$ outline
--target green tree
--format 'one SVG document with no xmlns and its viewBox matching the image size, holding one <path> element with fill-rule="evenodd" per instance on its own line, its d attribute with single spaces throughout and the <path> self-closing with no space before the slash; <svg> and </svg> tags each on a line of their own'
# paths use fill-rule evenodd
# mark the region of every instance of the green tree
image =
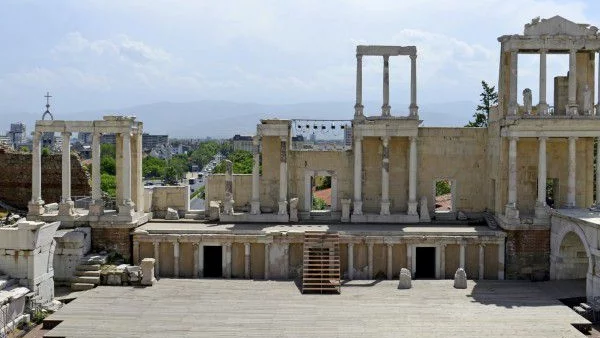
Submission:
<svg viewBox="0 0 600 338">
<path fill-rule="evenodd" d="M 436 181 L 436 196 L 439 196 L 451 193 L 451 189 L 450 182 L 446 180 L 438 180 L 440 181 Z"/>
<path fill-rule="evenodd" d="M 163 179 L 165 184 L 168 185 L 176 185 L 178 181 L 178 173 L 176 168 L 172 165 L 168 165 L 165 167 Z"/>
<path fill-rule="evenodd" d="M 106 156 L 108 157 L 102 157 L 101 160 L 101 173 L 106 174 L 112 175 L 116 175 L 116 160 L 113 158 Z"/>
<path fill-rule="evenodd" d="M 483 90 L 480 96 L 480 102 L 482 103 L 477 106 L 476 111 L 473 116 L 475 121 L 471 121 L 464 127 L 487 127 L 488 123 L 490 110 L 493 105 L 497 104 L 498 100 L 498 94 L 496 91 L 494 86 L 491 87 L 484 81 L 481 82 Z"/>
<path fill-rule="evenodd" d="M 312 210 L 324 210 L 327 208 L 327 204 L 325 200 L 319 197 L 313 196 Z"/>
<path fill-rule="evenodd" d="M 190 163 L 195 164 L 202 168 L 213 159 L 218 152 L 220 148 L 219 142 L 211 141 L 207 141 L 205 142 L 201 142 L 198 147 L 194 150 L 190 156 L 189 161 Z"/>
<path fill-rule="evenodd" d="M 101 144 L 101 157 L 107 157 L 116 158 L 116 148 L 115 144 Z"/>
<path fill-rule="evenodd" d="M 45 146 L 44 146 L 41 151 L 41 155 L 43 156 L 47 156 L 51 154 L 51 152 L 49 148 Z"/>
<path fill-rule="evenodd" d="M 166 161 L 160 159 L 152 156 L 146 156 L 142 161 L 142 175 L 146 178 L 162 178 L 164 175 L 164 170 L 166 166 Z"/>
<path fill-rule="evenodd" d="M 102 191 L 106 192 L 109 196 L 114 197 L 116 196 L 116 176 L 104 173 L 102 174 L 101 175 L 101 187 Z"/>
<path fill-rule="evenodd" d="M 242 150 L 238 150 L 229 154 L 228 159 L 232 161 L 233 165 L 233 173 L 238 174 L 251 174 L 253 167 L 253 156 L 251 152 Z M 225 173 L 226 169 L 225 163 L 221 162 L 214 168 L 213 173 Z"/>
</svg>

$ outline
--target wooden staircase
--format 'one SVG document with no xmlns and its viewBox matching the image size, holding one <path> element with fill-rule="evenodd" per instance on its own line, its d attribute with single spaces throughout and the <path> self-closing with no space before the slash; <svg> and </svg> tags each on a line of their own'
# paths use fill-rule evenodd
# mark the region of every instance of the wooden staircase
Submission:
<svg viewBox="0 0 600 338">
<path fill-rule="evenodd" d="M 338 233 L 325 232 L 321 231 L 305 231 L 303 262 L 303 272 L 302 293 L 340 293 L 340 260 L 339 237 Z"/>
</svg>

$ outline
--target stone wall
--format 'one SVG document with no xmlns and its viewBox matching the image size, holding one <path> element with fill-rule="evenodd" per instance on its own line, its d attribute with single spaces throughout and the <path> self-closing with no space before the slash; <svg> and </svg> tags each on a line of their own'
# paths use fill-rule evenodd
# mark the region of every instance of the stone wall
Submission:
<svg viewBox="0 0 600 338">
<path fill-rule="evenodd" d="M 129 262 L 131 258 L 132 246 L 130 233 L 131 229 L 127 228 L 92 228 L 92 250 L 96 252 L 105 251 L 114 251 L 122 255 L 126 262 Z"/>
<path fill-rule="evenodd" d="M 178 211 L 180 217 L 183 217 L 188 210 L 189 212 L 189 202 L 190 190 L 188 185 L 183 186 L 158 186 L 151 188 L 152 190 L 151 213 L 152 211 L 155 218 L 164 218 L 168 208 L 172 208 Z"/>
<path fill-rule="evenodd" d="M 233 174 L 233 180 L 234 208 L 237 210 L 242 210 L 249 211 L 251 199 L 252 187 L 252 174 Z M 225 193 L 225 174 L 212 174 L 207 177 L 205 184 L 205 191 L 206 201 L 225 201 L 224 191 Z"/>
<path fill-rule="evenodd" d="M 506 272 L 506 279 L 547 280 L 549 277 L 550 263 L 550 230 L 520 230 L 516 231 L 506 231 L 507 236 L 506 241 L 506 256 L 505 260 Z"/>
<path fill-rule="evenodd" d="M 31 198 L 31 185 L 32 179 L 31 154 L 21 153 L 0 153 L 0 200 L 18 209 L 27 210 L 27 205 Z M 61 154 L 53 154 L 42 157 L 42 197 L 45 203 L 60 202 L 62 177 L 61 168 Z M 71 191 L 71 196 L 87 196 L 91 195 L 91 188 L 89 180 L 89 174 L 83 168 L 79 159 L 76 155 L 72 154 L 71 161 L 72 184 Z"/>
<path fill-rule="evenodd" d="M 55 285 L 70 285 L 71 281 L 75 274 L 76 268 L 79 264 L 81 259 L 91 250 L 91 229 L 88 227 L 80 227 L 73 229 L 62 229 L 57 231 L 54 236 L 56 243 L 56 248 L 54 254 L 54 277 Z"/>
</svg>

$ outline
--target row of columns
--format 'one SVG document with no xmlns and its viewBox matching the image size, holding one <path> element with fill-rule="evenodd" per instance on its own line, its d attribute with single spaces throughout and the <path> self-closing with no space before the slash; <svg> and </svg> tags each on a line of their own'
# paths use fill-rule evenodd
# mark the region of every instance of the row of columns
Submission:
<svg viewBox="0 0 600 338">
<path fill-rule="evenodd" d="M 204 273 L 203 269 L 204 265 L 204 242 L 193 243 L 193 277 L 203 277 Z M 232 242 L 227 242 L 218 245 L 222 247 L 222 265 L 223 277 L 228 278 L 232 278 Z M 180 243 L 176 240 L 171 240 L 173 247 L 173 274 L 175 278 L 180 277 Z M 251 243 L 244 243 L 244 278 L 251 278 Z M 158 277 L 160 273 L 160 245 L 161 241 L 152 241 L 153 246 L 155 263 L 155 277 Z M 270 264 L 269 260 L 270 254 L 270 243 L 265 243 L 264 251 L 264 279 L 270 279 Z M 139 241 L 134 241 L 133 246 L 134 262 L 140 262 L 139 249 Z M 284 261 L 289 263 L 289 247 L 284 250 Z"/>
<path fill-rule="evenodd" d="M 260 208 L 260 147 L 261 137 L 257 135 L 253 137 L 253 161 L 252 178 L 251 209 L 250 214 L 257 215 L 261 213 Z M 280 136 L 280 167 L 279 188 L 278 215 L 287 215 L 287 187 L 288 182 L 287 165 L 287 156 L 288 140 L 286 136 Z"/>
<path fill-rule="evenodd" d="M 504 279 L 505 250 L 504 243 L 498 243 L 498 265 L 497 272 L 499 281 Z M 348 243 L 347 248 L 347 263 L 348 279 L 354 279 L 354 243 Z M 386 270 L 387 279 L 393 279 L 393 243 L 386 244 L 387 249 Z M 484 279 L 485 263 L 485 244 L 479 244 L 478 267 L 479 279 Z M 373 268 L 374 264 L 373 253 L 374 243 L 367 243 L 368 252 L 367 263 L 368 279 L 374 279 Z M 443 280 L 444 279 L 446 268 L 445 264 L 446 254 L 445 252 L 447 244 L 442 244 L 436 247 L 440 251 L 439 274 Z M 412 263 L 413 250 L 416 245 L 410 244 L 406 244 L 406 266 L 410 271 L 414 273 Z M 465 268 L 466 250 L 466 245 L 461 243 L 459 249 L 459 268 Z"/>
<path fill-rule="evenodd" d="M 409 155 L 409 166 L 408 215 L 417 215 L 417 201 L 416 196 L 417 174 L 417 138 L 412 136 L 408 138 L 410 142 Z M 354 154 L 354 215 L 362 215 L 362 137 L 355 137 Z M 386 136 L 381 138 L 383 148 L 382 155 L 381 197 L 380 215 L 390 215 L 389 184 L 389 147 L 390 137 Z"/>
<path fill-rule="evenodd" d="M 357 61 L 356 84 L 356 92 L 355 117 L 364 118 L 364 107 L 362 103 L 362 68 L 363 70 L 362 59 L 363 55 L 357 53 L 356 57 Z M 387 117 L 391 116 L 391 107 L 389 104 L 389 59 L 390 55 L 383 55 L 383 97 L 382 112 L 381 116 Z M 409 55 L 411 60 L 410 103 L 409 108 L 410 116 L 418 116 L 417 94 L 416 81 L 417 83 L 416 62 L 417 54 L 413 55 Z"/>
<path fill-rule="evenodd" d="M 572 48 L 569 52 L 569 65 L 568 88 L 568 94 L 567 115 L 578 115 L 577 92 L 577 50 Z M 540 115 L 546 115 L 550 112 L 546 97 L 547 91 L 547 50 L 541 49 L 539 53 L 540 57 L 539 82 L 539 101 L 538 110 Z M 510 51 L 510 81 L 509 114 L 516 115 L 518 111 L 517 96 L 518 74 L 518 51 Z M 598 103 L 596 106 L 596 115 L 599 115 L 600 109 L 600 86 L 597 87 L 597 97 Z M 600 64 L 599 62 L 598 73 L 598 79 L 600 79 Z M 597 56 L 600 60 L 600 51 Z"/>
<path fill-rule="evenodd" d="M 61 181 L 61 199 L 59 205 L 59 215 L 67 216 L 74 214 L 74 203 L 71 196 L 71 149 L 70 140 L 72 133 L 68 131 L 61 132 L 62 138 Z M 43 202 L 41 192 L 41 144 L 42 132 L 36 130 L 33 135 L 32 154 L 32 198 L 30 204 L 30 213 L 37 215 L 43 214 Z M 101 185 L 101 148 L 100 143 L 101 133 L 94 131 L 92 142 L 92 203 L 90 207 L 90 214 L 95 215 L 100 215 L 103 211 L 103 205 Z M 123 160 L 120 186 L 122 190 L 123 199 L 119 205 L 125 209 L 124 212 L 132 212 L 134 205 L 132 198 L 132 172 L 131 133 L 122 133 L 123 142 L 122 147 Z"/>
<path fill-rule="evenodd" d="M 508 157 L 509 161 L 508 166 L 509 170 L 508 181 L 508 202 L 506 206 L 506 216 L 510 218 L 518 218 L 517 203 L 517 145 L 518 137 L 509 137 L 509 152 Z M 544 217 L 544 211 L 540 210 L 546 206 L 547 155 L 546 145 L 548 137 L 538 137 L 539 144 L 538 159 L 538 186 L 536 206 L 536 217 Z M 567 198 L 566 207 L 576 207 L 576 145 L 577 137 L 568 137 L 568 167 Z M 600 170 L 596 170 L 596 204 L 600 199 Z M 596 168 L 600 168 L 600 157 L 596 155 Z M 597 149 L 597 155 L 600 155 L 600 150 Z"/>
</svg>

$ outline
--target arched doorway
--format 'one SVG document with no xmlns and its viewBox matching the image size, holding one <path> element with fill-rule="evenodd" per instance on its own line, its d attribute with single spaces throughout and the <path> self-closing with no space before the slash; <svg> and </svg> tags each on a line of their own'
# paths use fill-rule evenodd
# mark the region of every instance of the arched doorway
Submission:
<svg viewBox="0 0 600 338">
<path fill-rule="evenodd" d="M 588 273 L 590 258 L 585 245 L 579 235 L 573 231 L 569 231 L 564 236 L 561 242 L 555 262 L 555 279 L 559 280 L 572 279 L 585 279 Z"/>
</svg>

